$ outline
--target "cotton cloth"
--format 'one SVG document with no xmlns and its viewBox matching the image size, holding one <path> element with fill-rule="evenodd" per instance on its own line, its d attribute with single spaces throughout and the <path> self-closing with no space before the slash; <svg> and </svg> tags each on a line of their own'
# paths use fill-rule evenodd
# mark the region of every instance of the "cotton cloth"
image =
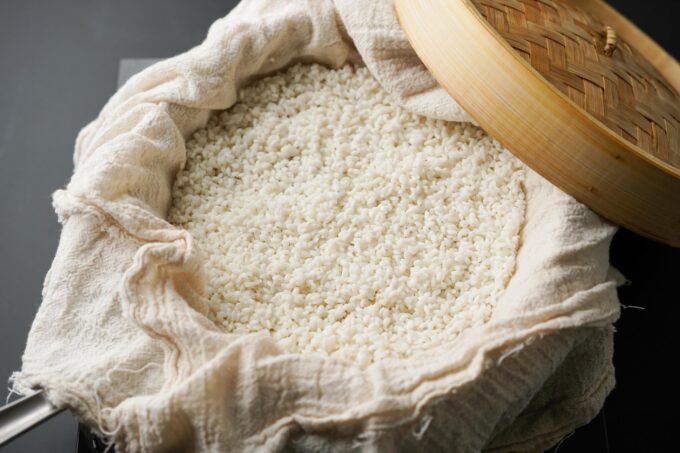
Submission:
<svg viewBox="0 0 680 453">
<path fill-rule="evenodd" d="M 546 448 L 596 415 L 614 384 L 612 361 L 612 324 L 620 313 L 615 289 L 620 277 L 608 264 L 608 248 L 616 228 L 532 172 L 526 177 L 527 213 L 515 274 L 489 322 L 464 332 L 453 343 L 411 359 L 379 362 L 364 370 L 335 358 L 284 354 L 265 333 L 239 336 L 224 332 L 205 317 L 201 263 L 189 234 L 165 221 L 174 176 L 185 160 L 185 139 L 206 123 L 211 111 L 229 108 L 236 100 L 238 89 L 251 81 L 298 62 L 314 62 L 333 67 L 362 60 L 385 89 L 398 95 L 404 108 L 419 114 L 451 121 L 470 121 L 470 117 L 436 84 L 408 44 L 388 0 L 248 0 L 212 25 L 204 42 L 188 52 L 156 64 L 130 79 L 107 103 L 96 120 L 82 130 L 75 145 L 75 171 L 67 187 L 54 193 L 54 206 L 63 228 L 56 256 L 44 284 L 43 301 L 30 332 L 21 370 L 14 378 L 19 392 L 42 387 L 53 404 L 72 409 L 82 421 L 113 439 L 119 451 L 348 451 L 531 451 Z"/>
</svg>

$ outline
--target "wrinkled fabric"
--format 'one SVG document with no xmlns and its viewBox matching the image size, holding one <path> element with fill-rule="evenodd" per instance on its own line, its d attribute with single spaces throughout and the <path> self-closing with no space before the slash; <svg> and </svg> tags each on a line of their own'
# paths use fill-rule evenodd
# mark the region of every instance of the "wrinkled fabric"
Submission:
<svg viewBox="0 0 680 453">
<path fill-rule="evenodd" d="M 119 451 L 348 451 L 525 451 L 546 448 L 596 415 L 614 384 L 612 361 L 612 324 L 620 313 L 615 289 L 621 276 L 608 265 L 608 250 L 615 228 L 531 171 L 526 180 L 527 212 L 515 273 L 489 322 L 465 332 L 453 342 L 408 360 L 389 360 L 361 369 L 351 363 L 319 356 L 286 354 L 265 334 L 233 335 L 217 327 L 206 316 L 201 262 L 189 233 L 166 222 L 173 177 L 185 162 L 185 140 L 198 128 L 203 127 L 212 111 L 229 108 L 236 100 L 238 89 L 250 81 L 299 62 L 314 62 L 333 67 L 362 60 L 384 88 L 398 95 L 404 108 L 425 116 L 453 121 L 471 121 L 470 117 L 447 95 L 421 64 L 399 27 L 390 2 L 369 0 L 248 0 L 212 25 L 204 42 L 185 53 L 156 64 L 130 79 L 106 104 L 97 118 L 82 130 L 75 145 L 75 171 L 67 187 L 54 193 L 54 206 L 63 228 L 56 256 L 44 284 L 43 301 L 30 332 L 21 371 L 15 375 L 15 388 L 23 392 L 42 387 L 53 404 L 72 409 L 82 421 L 114 440 Z"/>
</svg>

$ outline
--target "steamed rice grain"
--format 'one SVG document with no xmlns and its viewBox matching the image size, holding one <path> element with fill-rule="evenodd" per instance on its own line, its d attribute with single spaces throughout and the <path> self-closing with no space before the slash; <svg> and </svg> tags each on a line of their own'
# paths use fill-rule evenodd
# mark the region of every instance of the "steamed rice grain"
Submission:
<svg viewBox="0 0 680 453">
<path fill-rule="evenodd" d="M 269 332 L 287 352 L 329 354 L 365 365 L 387 358 L 404 358 L 452 341 L 468 328 L 485 323 L 513 273 L 526 202 L 522 184 L 526 173 L 522 164 L 480 129 L 467 123 L 452 123 L 420 117 L 399 107 L 397 98 L 383 90 L 365 67 L 353 65 L 331 70 L 317 65 L 297 65 L 284 72 L 259 81 L 241 91 L 237 105 L 212 117 L 206 128 L 197 132 L 187 144 L 187 162 L 176 178 L 169 221 L 190 231 L 203 255 L 208 284 L 206 290 L 214 321 L 232 333 Z"/>
</svg>

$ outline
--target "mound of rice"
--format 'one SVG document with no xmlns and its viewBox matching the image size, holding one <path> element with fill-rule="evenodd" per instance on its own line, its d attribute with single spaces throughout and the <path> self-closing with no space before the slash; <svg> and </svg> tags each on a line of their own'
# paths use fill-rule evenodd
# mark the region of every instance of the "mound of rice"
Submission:
<svg viewBox="0 0 680 453">
<path fill-rule="evenodd" d="M 464 330 L 487 321 L 514 270 L 525 206 L 523 165 L 482 130 L 470 124 L 447 123 L 418 116 L 399 107 L 398 99 L 383 90 L 363 66 L 347 66 L 334 70 L 315 65 L 299 65 L 260 81 L 241 91 L 237 105 L 212 117 L 205 129 L 199 130 L 187 143 L 187 163 L 177 176 L 168 220 L 192 234 L 206 261 L 207 293 L 214 321 L 233 333 L 269 332 L 287 352 L 330 354 L 364 365 L 387 358 L 403 358 L 454 340 Z"/>
</svg>

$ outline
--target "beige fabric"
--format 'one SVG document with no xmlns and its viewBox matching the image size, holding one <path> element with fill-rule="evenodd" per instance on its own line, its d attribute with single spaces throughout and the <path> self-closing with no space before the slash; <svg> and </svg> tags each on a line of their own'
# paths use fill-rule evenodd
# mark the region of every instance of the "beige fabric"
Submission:
<svg viewBox="0 0 680 453">
<path fill-rule="evenodd" d="M 242 451 L 288 449 L 292 451 L 398 450 L 407 451 L 519 451 L 545 448 L 596 414 L 613 385 L 611 324 L 620 314 L 615 291 L 618 276 L 608 265 L 608 248 L 615 228 L 531 172 L 527 182 L 528 212 L 517 270 L 491 321 L 427 356 L 376 364 L 364 371 L 349 363 L 312 356 L 284 355 L 266 335 L 235 336 L 222 332 L 203 315 L 201 268 L 189 234 L 168 224 L 163 218 L 169 205 L 171 180 L 185 159 L 184 138 L 206 122 L 211 109 L 225 109 L 235 102 L 237 89 L 248 81 L 298 61 L 313 61 L 336 67 L 361 58 L 386 89 L 399 94 L 406 108 L 424 115 L 451 120 L 470 120 L 421 66 L 397 25 L 390 2 L 369 0 L 247 0 L 230 14 L 213 24 L 204 43 L 186 53 L 154 65 L 133 78 L 108 102 L 97 119 L 80 132 L 76 145 L 74 174 L 66 189 L 54 194 L 54 204 L 63 227 L 59 248 L 45 282 L 42 304 L 31 331 L 16 389 L 44 388 L 53 403 L 72 408 L 85 422 L 111 435 L 121 451 Z"/>
</svg>

